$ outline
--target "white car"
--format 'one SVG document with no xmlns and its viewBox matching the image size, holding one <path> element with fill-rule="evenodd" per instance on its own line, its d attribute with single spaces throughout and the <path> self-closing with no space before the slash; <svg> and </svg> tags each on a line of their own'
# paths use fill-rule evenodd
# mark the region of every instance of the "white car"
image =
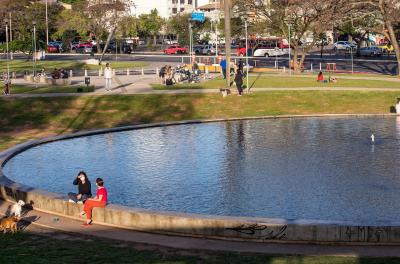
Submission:
<svg viewBox="0 0 400 264">
<path fill-rule="evenodd" d="M 339 41 L 333 44 L 333 49 L 334 51 L 343 50 L 350 51 L 348 50 L 353 50 L 353 51 L 357 49 L 357 45 L 351 42 L 347 41 Z"/>
</svg>

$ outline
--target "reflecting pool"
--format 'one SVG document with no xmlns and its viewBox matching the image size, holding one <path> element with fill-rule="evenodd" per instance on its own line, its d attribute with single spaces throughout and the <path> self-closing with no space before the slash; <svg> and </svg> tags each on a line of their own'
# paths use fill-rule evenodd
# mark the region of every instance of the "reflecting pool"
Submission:
<svg viewBox="0 0 400 264">
<path fill-rule="evenodd" d="M 78 171 L 85 170 L 92 182 L 92 191 L 95 192 L 94 182 L 97 177 L 102 177 L 108 190 L 110 202 L 134 207 L 201 214 L 343 221 L 349 221 L 366 225 L 382 224 L 400 221 L 400 119 L 395 117 L 341 118 L 320 118 L 265 119 L 170 126 L 111 133 L 59 141 L 34 147 L 12 158 L 6 165 L 3 171 L 12 180 L 37 188 L 64 194 L 77 189 L 71 184 Z M 375 144 L 371 143 L 370 135 L 375 134 Z"/>
</svg>

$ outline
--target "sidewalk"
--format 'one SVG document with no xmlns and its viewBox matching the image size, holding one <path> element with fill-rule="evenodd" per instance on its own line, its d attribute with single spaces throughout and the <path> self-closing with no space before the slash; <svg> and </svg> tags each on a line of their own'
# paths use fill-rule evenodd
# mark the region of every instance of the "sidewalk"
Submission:
<svg viewBox="0 0 400 264">
<path fill-rule="evenodd" d="M 400 257 L 400 246 L 339 246 L 319 245 L 266 243 L 248 242 L 238 242 L 198 238 L 171 236 L 155 234 L 123 229 L 95 224 L 90 227 L 86 228 L 81 227 L 82 221 L 67 218 L 37 211 L 31 210 L 26 213 L 23 217 L 26 226 L 22 232 L 27 232 L 39 234 L 44 233 L 48 234 L 53 233 L 52 237 L 62 236 L 62 232 L 73 235 L 91 236 L 115 240 L 137 243 L 137 244 L 158 246 L 164 248 L 169 248 L 199 251 L 224 251 L 250 253 L 261 253 L 271 255 L 285 255 L 342 256 L 365 257 Z M 11 203 L 0 200 L 0 216 L 4 215 Z"/>
<path fill-rule="evenodd" d="M 104 77 L 100 76 L 90 76 L 90 85 L 95 86 L 95 91 L 92 93 L 59 93 L 37 94 L 12 94 L 7 97 L 52 97 L 75 96 L 109 95 L 122 95 L 145 94 L 195 94 L 220 93 L 219 89 L 182 89 L 160 90 L 153 90 L 151 86 L 152 83 L 159 83 L 159 78 L 155 75 L 117 75 L 112 81 L 113 90 L 106 93 Z M 278 88 L 251 88 L 250 92 L 263 92 L 286 91 L 382 91 L 399 91 L 400 88 L 381 88 L 349 87 L 342 87 L 324 87 Z M 368 77 L 353 77 L 343 76 L 342 79 L 356 79 L 379 80 L 391 81 L 396 82 L 400 82 L 400 79 L 394 78 Z M 42 86 L 46 86 L 43 84 L 39 84 L 29 83 L 23 79 L 15 79 L 12 83 L 17 85 Z M 81 76 L 82 77 L 72 77 L 72 85 L 81 86 L 85 85 L 84 80 L 85 77 Z M 231 86 L 231 90 L 235 93 L 236 87 Z M 267 75 L 270 76 L 283 76 L 278 74 Z M 314 78 L 315 76 L 310 75 L 309 78 Z M 297 78 L 297 76 L 293 76 L 293 78 Z"/>
</svg>

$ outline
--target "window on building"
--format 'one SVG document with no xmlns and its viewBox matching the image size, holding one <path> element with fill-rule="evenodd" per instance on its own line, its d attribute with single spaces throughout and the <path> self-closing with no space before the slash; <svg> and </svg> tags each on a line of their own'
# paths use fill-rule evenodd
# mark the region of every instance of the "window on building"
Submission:
<svg viewBox="0 0 400 264">
<path fill-rule="evenodd" d="M 180 0 L 180 4 L 185 4 L 185 0 Z"/>
<path fill-rule="evenodd" d="M 180 12 L 184 12 L 184 10 L 186 9 L 182 8 L 181 7 Z"/>
<path fill-rule="evenodd" d="M 188 0 L 188 4 L 191 5 L 192 5 L 192 0 Z"/>
<path fill-rule="evenodd" d="M 172 8 L 172 12 L 173 14 L 177 14 L 177 8 Z"/>
</svg>

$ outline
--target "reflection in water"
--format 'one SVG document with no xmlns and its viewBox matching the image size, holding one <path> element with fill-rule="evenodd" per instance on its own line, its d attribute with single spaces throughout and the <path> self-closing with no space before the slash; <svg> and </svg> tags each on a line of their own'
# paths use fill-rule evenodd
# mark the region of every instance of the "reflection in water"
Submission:
<svg viewBox="0 0 400 264">
<path fill-rule="evenodd" d="M 305 118 L 300 119 L 254 120 L 164 127 L 145 129 L 93 136 L 51 143 L 33 148 L 15 157 L 6 164 L 5 174 L 15 180 L 31 186 L 59 193 L 75 191 L 71 183 L 78 170 L 85 169 L 93 181 L 97 176 L 104 178 L 109 191 L 111 202 L 136 207 L 196 213 L 242 216 L 274 217 L 292 219 L 311 219 L 351 221 L 362 224 L 381 224 L 391 221 L 399 221 L 400 179 L 398 172 L 400 168 L 400 118 Z M 376 136 L 376 144 L 371 144 L 370 135 L 373 130 Z"/>
</svg>

